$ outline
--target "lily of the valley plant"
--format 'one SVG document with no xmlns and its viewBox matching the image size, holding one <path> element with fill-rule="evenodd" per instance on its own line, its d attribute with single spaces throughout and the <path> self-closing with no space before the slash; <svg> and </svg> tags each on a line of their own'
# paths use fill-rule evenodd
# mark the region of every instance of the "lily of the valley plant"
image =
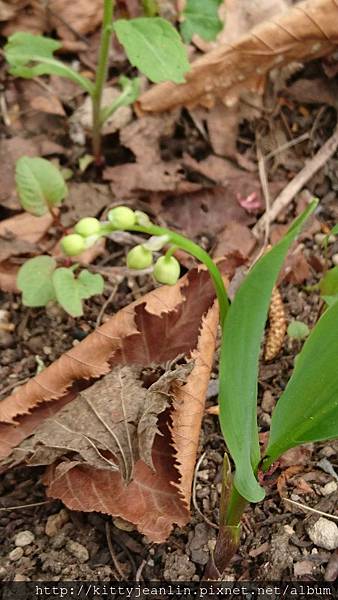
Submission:
<svg viewBox="0 0 338 600">
<path fill-rule="evenodd" d="M 223 491 L 221 500 L 220 527 L 215 553 L 208 566 L 206 576 L 214 579 L 220 577 L 239 542 L 241 516 L 248 504 L 263 501 L 265 491 L 259 481 L 284 452 L 301 444 L 331 439 L 338 436 L 338 344 L 337 339 L 338 303 L 333 304 L 322 316 L 307 339 L 297 359 L 294 371 L 273 412 L 268 444 L 261 455 L 258 435 L 257 416 L 257 387 L 260 350 L 272 291 L 282 264 L 290 246 L 298 235 L 305 221 L 318 205 L 315 199 L 303 214 L 297 218 L 284 238 L 267 253 L 259 259 L 249 272 L 230 306 L 222 277 L 216 265 L 205 251 L 197 245 L 179 234 L 153 224 L 145 214 L 123 206 L 113 208 L 108 215 L 108 222 L 103 223 L 91 218 L 82 219 L 77 225 L 74 233 L 63 238 L 63 249 L 67 254 L 76 255 L 101 236 L 117 230 L 127 230 L 150 235 L 149 239 L 129 252 L 127 260 L 129 268 L 142 269 L 152 266 L 154 254 L 166 247 L 167 252 L 156 260 L 153 270 L 154 277 L 159 283 L 174 284 L 180 276 L 180 266 L 173 254 L 177 248 L 184 250 L 206 265 L 214 283 L 219 304 L 222 339 L 220 362 L 220 387 L 219 391 L 220 423 L 229 454 L 234 464 L 234 471 L 231 476 L 227 455 L 224 462 Z"/>
</svg>

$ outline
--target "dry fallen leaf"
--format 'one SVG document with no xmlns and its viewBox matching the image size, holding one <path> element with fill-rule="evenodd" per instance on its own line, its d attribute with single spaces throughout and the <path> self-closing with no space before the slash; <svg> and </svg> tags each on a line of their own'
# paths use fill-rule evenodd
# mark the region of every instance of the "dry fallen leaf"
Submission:
<svg viewBox="0 0 338 600">
<path fill-rule="evenodd" d="M 69 2 L 69 0 L 49 0 L 48 5 L 50 16 L 50 25 L 51 29 L 56 29 L 58 35 L 61 39 L 78 41 L 79 36 L 83 36 L 94 31 L 102 23 L 103 9 L 103 4 L 101 0 L 78 0 L 75 2 Z"/>
<path fill-rule="evenodd" d="M 181 106 L 193 106 L 199 104 L 208 107 L 213 106 L 217 98 L 228 106 L 234 105 L 243 90 L 257 90 L 259 85 L 258 76 L 263 77 L 272 69 L 294 61 L 311 60 L 325 55 L 334 49 L 338 41 L 336 26 L 338 7 L 336 0 L 309 0 L 300 3 L 271 20 L 264 21 L 234 43 L 221 45 L 195 61 L 186 77 L 186 83 L 178 85 L 170 82 L 163 83 L 155 86 L 141 96 L 138 101 L 138 106 L 142 112 L 164 111 Z"/>
<path fill-rule="evenodd" d="M 20 206 L 15 191 L 15 165 L 17 160 L 22 156 L 34 157 L 39 155 L 39 150 L 38 146 L 34 141 L 22 138 L 18 136 L 7 139 L 0 140 L 0 178 L 1 182 L 0 195 L 0 204 L 10 209 L 15 210 L 21 207 Z"/>
<path fill-rule="evenodd" d="M 194 269 L 175 286 L 158 288 L 120 312 L 57 361 L 0 403 L 1 435 L 0 450 L 3 457 L 11 455 L 12 448 L 22 443 L 21 450 L 33 452 L 32 461 L 41 462 L 45 444 L 53 441 L 57 449 L 47 462 L 53 461 L 45 476 L 49 496 L 59 498 L 71 509 L 103 512 L 129 520 L 154 541 L 161 542 L 167 537 L 174 523 L 182 525 L 189 520 L 189 502 L 205 396 L 213 357 L 218 319 L 213 287 L 207 272 L 203 269 Z M 146 391 L 133 376 L 141 371 L 135 365 L 160 364 L 191 353 L 190 375 L 179 364 L 170 376 L 168 372 Z M 132 469 L 131 483 L 125 482 L 121 473 L 106 462 L 113 458 L 115 466 L 121 467 L 125 476 Z M 128 379 L 128 385 L 117 382 L 122 375 Z M 121 389 L 127 396 L 126 402 L 121 402 Z M 109 399 L 113 386 L 117 395 Z M 103 374 L 103 380 L 92 382 Z M 130 442 L 133 449 L 125 451 Z M 171 397 L 161 398 L 163 392 Z M 11 457 L 15 462 L 16 449 Z M 126 405 L 132 397 L 132 406 Z M 60 430 L 66 427 L 65 436 Z M 102 418 L 109 429 L 103 426 Z"/>
</svg>

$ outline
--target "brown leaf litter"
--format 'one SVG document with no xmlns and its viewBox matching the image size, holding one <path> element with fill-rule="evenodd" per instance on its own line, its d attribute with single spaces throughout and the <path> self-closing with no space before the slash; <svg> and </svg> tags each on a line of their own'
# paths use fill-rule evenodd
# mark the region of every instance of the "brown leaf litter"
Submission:
<svg viewBox="0 0 338 600">
<path fill-rule="evenodd" d="M 270 70 L 281 67 L 289 62 L 311 60 L 324 56 L 334 50 L 338 41 L 337 36 L 336 22 L 338 14 L 338 0 L 309 0 L 300 3 L 272 19 L 264 21 L 234 43 L 221 45 L 195 61 L 186 76 L 186 83 L 178 85 L 170 82 L 159 84 L 144 93 L 138 100 L 138 108 L 144 112 L 153 112 L 169 110 L 181 106 L 194 106 L 200 104 L 207 107 L 213 106 L 217 98 L 229 107 L 235 103 L 243 89 L 257 91 L 257 76 L 264 77 Z"/>
<path fill-rule="evenodd" d="M 44 237 L 53 222 L 52 214 L 47 213 L 39 218 L 28 213 L 23 213 L 0 222 L 0 289 L 7 291 L 17 291 L 16 282 L 16 277 L 19 266 L 8 259 L 24 254 L 37 253 L 39 249 L 38 244 Z"/>
<path fill-rule="evenodd" d="M 48 496 L 60 498 L 70 509 L 105 512 L 129 520 L 154 541 L 161 542 L 167 537 L 174 522 L 183 525 L 188 521 L 190 494 L 205 398 L 214 352 L 218 313 L 214 300 L 214 289 L 205 269 L 193 269 L 173 287 L 160 287 L 121 311 L 9 397 L 0 403 L 1 456 L 14 463 L 25 457 L 29 464 L 50 464 L 45 477 Z M 190 362 L 179 361 L 172 371 L 169 366 L 153 385 L 154 363 L 162 365 L 181 356 L 190 357 Z M 147 368 L 150 384 L 147 389 L 141 382 L 141 368 Z"/>
</svg>

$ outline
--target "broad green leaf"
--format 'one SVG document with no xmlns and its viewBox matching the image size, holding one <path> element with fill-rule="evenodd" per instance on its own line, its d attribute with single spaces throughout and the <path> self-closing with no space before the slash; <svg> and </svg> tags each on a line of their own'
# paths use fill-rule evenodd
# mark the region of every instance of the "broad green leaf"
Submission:
<svg viewBox="0 0 338 600">
<path fill-rule="evenodd" d="M 301 352 L 298 356 L 293 374 L 286 388 L 278 402 L 272 417 L 269 443 L 266 453 L 268 464 L 273 462 L 288 449 L 304 443 L 322 441 L 338 437 L 338 338 L 337 334 L 338 316 L 338 302 L 327 310 L 320 319 L 305 343 Z"/>
<path fill-rule="evenodd" d="M 181 24 L 180 28 L 182 36 L 185 42 L 190 42 L 194 34 L 198 34 L 202 39 L 209 41 L 214 41 L 217 35 L 223 28 L 223 24 L 218 15 L 218 10 L 223 1 L 224 0 L 187 0 L 185 9 L 182 13 L 184 20 Z"/>
<path fill-rule="evenodd" d="M 22 299 L 24 306 L 37 307 L 46 306 L 48 302 L 55 299 L 55 293 L 52 278 L 53 273 L 56 267 L 56 261 L 52 258 L 48 256 L 39 256 L 29 260 L 20 268 L 17 279 L 17 285 L 19 289 L 23 294 Z"/>
<path fill-rule="evenodd" d="M 156 83 L 167 81 L 172 81 L 176 83 L 185 83 L 184 74 L 189 70 L 189 66 L 186 49 L 182 42 L 178 33 L 168 21 L 159 17 L 153 18 L 139 18 L 128 20 L 123 19 L 115 21 L 114 28 L 116 34 L 120 42 L 124 47 L 129 60 L 132 65 L 136 67 L 152 81 Z"/>
<path fill-rule="evenodd" d="M 319 283 L 319 287 L 321 295 L 329 296 L 333 296 L 338 294 L 338 266 L 336 266 L 326 272 L 324 276 Z"/>
<path fill-rule="evenodd" d="M 80 291 L 81 296 L 83 299 L 87 299 L 94 295 L 98 294 L 102 294 L 104 289 L 104 280 L 100 274 L 94 274 L 85 269 L 81 271 L 78 277 L 77 281 Z"/>
<path fill-rule="evenodd" d="M 10 36 L 7 43 L 4 48 L 5 56 L 7 61 L 10 66 L 10 72 L 15 76 L 26 78 L 30 78 L 42 75 L 52 74 L 67 78 L 75 82 L 91 95 L 94 89 L 93 83 L 60 61 L 54 58 L 53 53 L 62 47 L 58 41 L 50 38 L 23 32 L 17 32 Z"/>
<path fill-rule="evenodd" d="M 104 123 L 119 107 L 123 106 L 127 106 L 135 102 L 139 95 L 140 91 L 140 80 L 136 78 L 131 79 L 125 76 L 121 76 L 119 79 L 119 83 L 122 89 L 120 96 L 109 106 L 105 107 L 101 110 L 101 122 Z"/>
<path fill-rule="evenodd" d="M 220 389 L 219 396 L 221 428 L 227 445 L 236 467 L 234 483 L 239 493 L 250 502 L 257 502 L 263 499 L 264 491 L 258 484 L 255 475 L 260 459 L 256 411 L 257 403 L 257 383 L 259 356 L 272 290 L 284 259 L 290 246 L 298 234 L 303 223 L 314 210 L 318 202 L 312 202 L 308 208 L 295 222 L 284 238 L 256 263 L 240 287 L 230 308 L 223 327 L 220 367 Z"/>
<path fill-rule="evenodd" d="M 308 327 L 304 322 L 295 320 L 289 324 L 287 331 L 288 337 L 300 340 L 304 339 L 309 336 L 310 331 Z"/>
<path fill-rule="evenodd" d="M 93 274 L 86 270 L 83 270 L 77 279 L 72 269 L 62 267 L 55 270 L 53 277 L 53 282 L 57 300 L 67 313 L 74 317 L 82 316 L 83 312 L 82 301 L 92 296 L 103 292 L 104 285 L 104 281 L 101 275 L 97 274 Z"/>
<path fill-rule="evenodd" d="M 67 187 L 61 173 L 52 163 L 47 160 L 40 158 L 21 157 L 16 164 L 16 186 L 22 207 L 28 212 L 34 215 L 39 216 L 43 215 L 52 207 L 59 206 L 67 195 Z"/>
</svg>

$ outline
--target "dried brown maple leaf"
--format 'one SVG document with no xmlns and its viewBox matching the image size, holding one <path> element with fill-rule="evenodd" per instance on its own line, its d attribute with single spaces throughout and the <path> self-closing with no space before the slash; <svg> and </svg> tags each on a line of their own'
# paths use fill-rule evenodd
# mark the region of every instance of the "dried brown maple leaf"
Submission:
<svg viewBox="0 0 338 600">
<path fill-rule="evenodd" d="M 222 45 L 195 61 L 186 76 L 186 83 L 178 85 L 170 82 L 163 83 L 155 86 L 141 96 L 138 101 L 138 106 L 142 112 L 164 111 L 180 106 L 193 106 L 199 104 L 208 107 L 212 106 L 217 98 L 229 106 L 233 105 L 242 91 L 246 89 L 257 89 L 257 76 L 264 76 L 272 69 L 294 61 L 302 61 L 323 56 L 333 50 L 338 42 L 336 23 L 338 15 L 338 0 L 309 0 L 300 3 L 273 19 L 265 21 L 240 38 L 236 43 Z"/>
<path fill-rule="evenodd" d="M 75 439 L 69 440 L 73 454 L 67 457 L 67 450 L 49 467 L 46 477 L 48 495 L 59 498 L 73 510 L 98 511 L 120 516 L 132 522 L 154 541 L 161 542 L 167 537 L 174 523 L 182 525 L 189 520 L 189 500 L 206 390 L 212 363 L 218 319 L 218 312 L 214 300 L 214 290 L 207 272 L 203 269 L 194 269 L 175 286 L 158 288 L 117 315 L 10 397 L 0 403 L 2 441 L 0 447 L 3 456 L 11 453 L 11 448 L 34 433 L 45 418 L 41 413 L 48 407 L 52 413 L 51 422 L 59 421 L 63 411 L 67 414 L 71 411 L 79 385 L 86 386 L 84 379 L 93 379 L 111 372 L 115 365 L 124 365 L 161 363 L 192 352 L 193 367 L 184 384 L 170 391 L 174 399 L 156 424 L 160 432 L 155 438 L 150 457 L 150 445 L 154 435 L 155 413 L 152 398 L 147 406 L 150 415 L 143 413 L 138 420 L 138 438 L 143 441 L 136 452 L 132 480 L 126 484 L 120 472 L 107 468 L 107 463 L 84 464 L 79 457 L 84 451 L 88 454 L 94 447 L 89 443 L 84 449 L 74 448 Z M 98 447 L 103 457 L 108 459 L 117 449 L 110 446 L 110 452 L 106 448 Z M 102 435 L 97 442 L 95 435 L 95 445 L 102 443 Z M 91 387 L 81 394 L 91 394 Z M 121 402 L 117 418 L 121 418 Z M 63 448 L 62 439 L 56 443 Z M 97 385 L 107 380 L 108 374 Z M 85 406 L 82 398 L 80 410 Z M 14 438 L 11 445 L 11 430 Z M 16 425 L 10 424 L 16 418 Z"/>
<path fill-rule="evenodd" d="M 134 366 L 117 366 L 100 380 L 78 394 L 78 396 L 55 415 L 43 421 L 31 436 L 14 449 L 8 460 L 8 465 L 16 464 L 24 460 L 31 465 L 49 465 L 61 458 L 65 459 L 68 455 L 79 463 L 99 469 L 119 470 L 124 480 L 130 483 L 136 462 L 141 459 L 148 467 L 153 468 L 152 451 L 155 436 L 158 431 L 157 418 L 168 406 L 171 400 L 173 390 L 184 383 L 193 366 L 192 362 L 168 370 L 146 389 L 142 383 L 142 368 Z"/>
</svg>

